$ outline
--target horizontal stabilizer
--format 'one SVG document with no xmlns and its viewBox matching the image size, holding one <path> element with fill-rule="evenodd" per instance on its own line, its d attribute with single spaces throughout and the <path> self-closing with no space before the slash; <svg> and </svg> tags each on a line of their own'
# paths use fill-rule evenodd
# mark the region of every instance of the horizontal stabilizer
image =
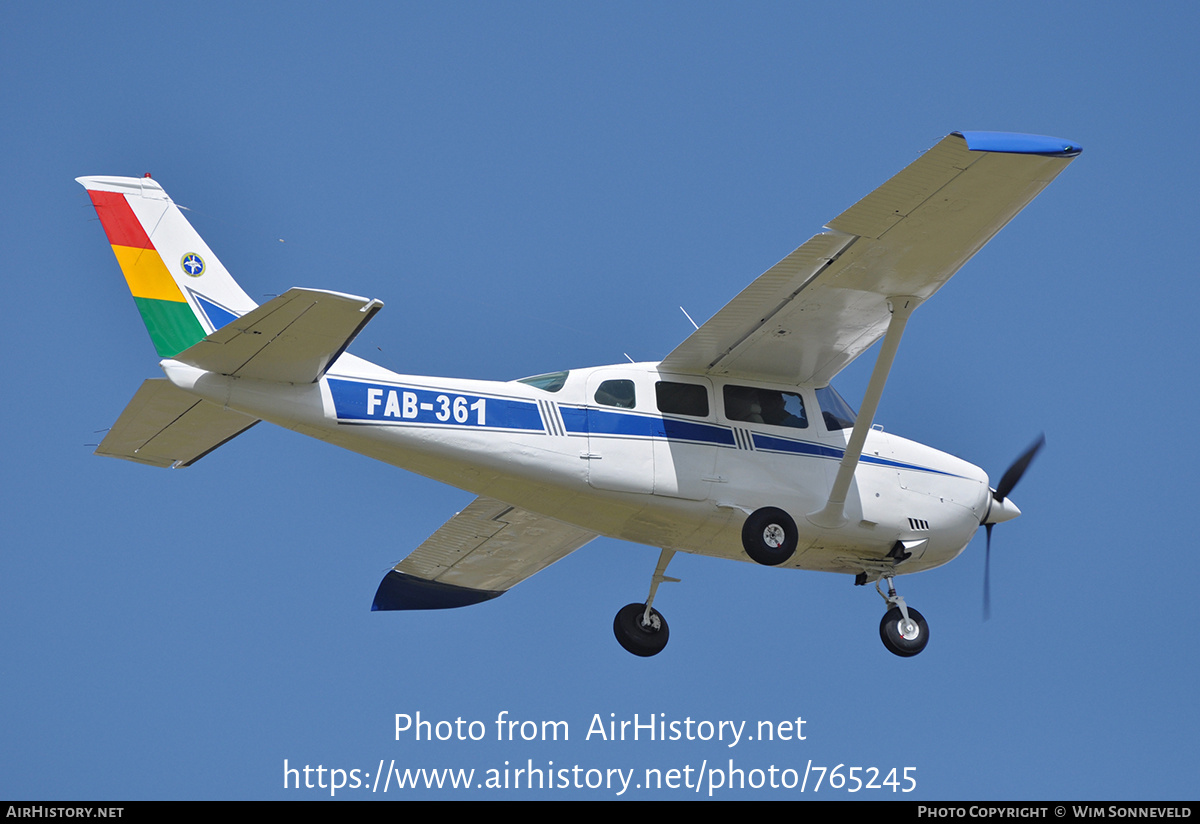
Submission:
<svg viewBox="0 0 1200 824">
<path fill-rule="evenodd" d="M 151 379 L 144 382 L 94 453 L 161 467 L 188 466 L 258 422 L 256 418 L 225 409 L 197 398 L 163 379 Z"/>
<path fill-rule="evenodd" d="M 449 608 L 469 605 L 494 598 L 597 537 L 594 533 L 520 509 L 492 499 L 480 497 L 452 518 L 388 573 L 380 585 L 372 610 L 414 610 Z"/>
<path fill-rule="evenodd" d="M 383 305 L 380 301 L 328 291 L 294 288 L 232 321 L 176 356 L 175 360 L 213 373 L 276 382 L 306 384 L 319 380 L 332 363 L 340 356 L 366 324 Z"/>
</svg>

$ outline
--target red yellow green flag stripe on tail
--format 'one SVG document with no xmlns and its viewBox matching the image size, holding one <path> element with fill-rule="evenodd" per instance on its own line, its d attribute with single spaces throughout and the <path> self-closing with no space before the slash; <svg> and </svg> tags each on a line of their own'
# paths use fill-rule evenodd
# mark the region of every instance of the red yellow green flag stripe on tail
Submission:
<svg viewBox="0 0 1200 824">
<path fill-rule="evenodd" d="M 168 269 L 166 264 L 137 219 L 124 194 L 102 191 L 88 191 L 133 297 L 159 356 L 172 357 L 203 339 L 207 334 Z"/>
<path fill-rule="evenodd" d="M 159 357 L 170 358 L 191 347 L 224 324 L 256 307 L 255 302 L 240 288 L 157 182 L 149 178 L 107 177 L 84 177 L 76 179 L 86 188 Z"/>
</svg>

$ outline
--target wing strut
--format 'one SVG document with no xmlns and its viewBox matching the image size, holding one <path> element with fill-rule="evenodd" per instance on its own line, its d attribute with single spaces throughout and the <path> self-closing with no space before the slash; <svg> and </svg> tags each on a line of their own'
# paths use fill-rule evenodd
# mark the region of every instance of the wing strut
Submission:
<svg viewBox="0 0 1200 824">
<path fill-rule="evenodd" d="M 867 434 L 870 430 L 907 321 L 917 306 L 921 303 L 921 299 L 913 296 L 892 296 L 887 301 L 891 315 L 886 333 L 859 412 L 836 477 L 828 501 L 823 509 L 807 515 L 807 519 L 815 525 L 827 528 L 835 528 L 845 523 L 844 506 L 854 472 L 859 462 Z"/>
</svg>

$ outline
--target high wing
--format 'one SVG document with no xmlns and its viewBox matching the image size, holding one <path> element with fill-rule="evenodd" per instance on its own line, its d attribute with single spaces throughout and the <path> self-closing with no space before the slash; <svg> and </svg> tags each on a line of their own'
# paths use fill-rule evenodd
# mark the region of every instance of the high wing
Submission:
<svg viewBox="0 0 1200 824">
<path fill-rule="evenodd" d="M 372 610 L 405 610 L 449 608 L 469 605 L 494 598 L 594 539 L 597 534 L 484 497 L 479 497 L 445 524 L 388 573 L 379 586 Z"/>
<path fill-rule="evenodd" d="M 912 295 L 923 301 L 933 294 L 1070 163 L 1082 150 L 1070 141 L 1041 136 L 985 132 L 954 132 L 939 142 L 898 174 L 828 224 L 829 233 L 818 234 L 768 270 L 662 360 L 665 371 L 743 377 L 789 384 L 808 383 L 823 385 L 883 335 L 889 323 L 888 297 Z"/>
</svg>

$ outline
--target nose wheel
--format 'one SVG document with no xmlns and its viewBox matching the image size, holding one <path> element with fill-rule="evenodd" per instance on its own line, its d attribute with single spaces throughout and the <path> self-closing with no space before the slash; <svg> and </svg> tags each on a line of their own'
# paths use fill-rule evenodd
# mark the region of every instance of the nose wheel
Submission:
<svg viewBox="0 0 1200 824">
<path fill-rule="evenodd" d="M 929 635 L 928 624 L 920 612 L 906 605 L 903 598 L 897 594 L 891 578 L 888 578 L 889 592 L 885 597 L 876 580 L 876 588 L 890 607 L 880 622 L 880 637 L 885 647 L 894 654 L 900 657 L 911 657 L 920 653 L 928 643 Z"/>
<path fill-rule="evenodd" d="M 924 649 L 928 641 L 928 624 L 918 610 L 907 608 L 908 615 L 907 619 L 898 607 L 893 607 L 884 616 L 880 624 L 880 635 L 883 643 L 890 652 L 901 657 L 915 656 Z"/>
</svg>

